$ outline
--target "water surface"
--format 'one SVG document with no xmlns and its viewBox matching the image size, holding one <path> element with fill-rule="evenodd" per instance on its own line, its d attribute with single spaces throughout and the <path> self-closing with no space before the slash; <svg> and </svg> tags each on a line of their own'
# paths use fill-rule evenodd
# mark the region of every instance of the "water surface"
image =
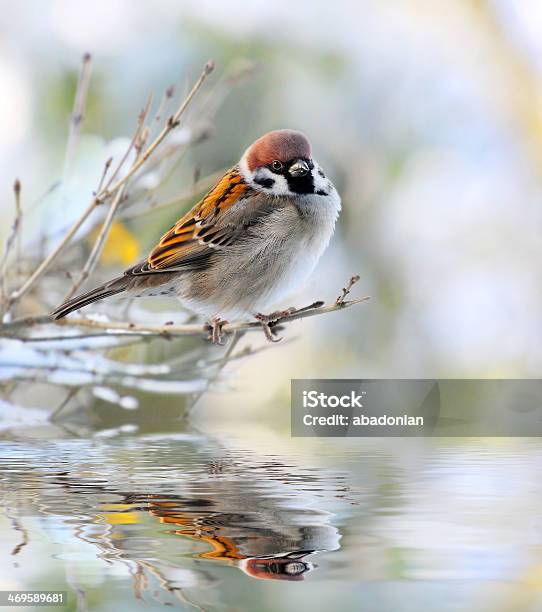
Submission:
<svg viewBox="0 0 542 612">
<path fill-rule="evenodd" d="M 299 447 L 293 442 L 275 452 L 272 444 L 242 448 L 204 435 L 180 434 L 101 439 L 3 442 L 0 453 L 2 565 L 1 589 L 56 589 L 69 591 L 71 609 L 112 610 L 128 609 L 159 610 L 170 604 L 180 609 L 233 610 L 365 609 L 370 610 L 542 610 L 542 520 L 540 516 L 542 444 L 535 440 L 387 441 L 372 440 L 316 441 Z"/>
</svg>

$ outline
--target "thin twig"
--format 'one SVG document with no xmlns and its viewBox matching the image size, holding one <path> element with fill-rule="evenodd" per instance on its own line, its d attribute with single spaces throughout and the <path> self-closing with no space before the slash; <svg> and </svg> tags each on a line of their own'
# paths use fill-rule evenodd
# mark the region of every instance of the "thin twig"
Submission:
<svg viewBox="0 0 542 612">
<path fill-rule="evenodd" d="M 340 296 L 336 299 L 335 304 L 338 306 L 343 306 L 345 303 L 345 299 L 350 292 L 352 288 L 360 279 L 360 275 L 353 275 L 349 280 L 347 286 L 342 288 L 342 292 Z"/>
<path fill-rule="evenodd" d="M 50 265 L 58 256 L 63 250 L 97 206 L 100 204 L 99 197 L 114 178 L 133 147 L 139 135 L 141 128 L 141 121 L 138 120 L 138 125 L 130 143 L 123 157 L 117 165 L 106 186 L 102 187 L 106 175 L 113 158 L 110 158 L 106 161 L 99 185 L 100 187 L 95 194 L 93 198 L 79 219 L 70 228 L 56 248 L 38 267 L 35 271 L 25 282 L 20 288 L 12 293 L 8 302 L 8 307 L 28 292 L 29 290 L 45 272 Z M 146 111 L 143 110 L 138 119 Z"/>
<path fill-rule="evenodd" d="M 16 330 L 20 328 L 24 328 L 37 326 L 51 324 L 52 320 L 50 314 L 44 315 L 23 317 L 7 322 L 0 324 L 0 335 L 17 337 Z"/>
<path fill-rule="evenodd" d="M 117 191 L 109 208 L 107 214 L 97 238 L 80 274 L 64 298 L 63 302 L 69 300 L 92 273 L 97 263 L 111 229 L 114 217 L 118 209 L 123 197 L 127 183 L 124 183 Z M 150 96 L 146 105 L 139 115 L 137 128 L 129 148 L 133 146 L 137 152 L 134 164 L 136 163 L 146 140 L 148 136 L 148 132 L 145 127 L 145 122 L 149 112 L 151 104 Z M 108 184 L 113 180 L 114 176 L 112 176 Z"/>
<path fill-rule="evenodd" d="M 103 201 L 113 193 L 137 172 L 171 131 L 180 125 L 180 119 L 188 107 L 194 97 L 214 68 L 214 62 L 210 59 L 205 65 L 203 70 L 200 76 L 183 102 L 175 113 L 169 118 L 164 127 L 155 139 L 141 156 L 137 163 L 133 165 L 128 172 L 111 187 L 107 189 L 99 196 L 98 200 Z"/>
<path fill-rule="evenodd" d="M 64 181 L 69 174 L 73 163 L 79 137 L 81 126 L 84 119 L 84 112 L 90 80 L 91 70 L 91 56 L 88 52 L 83 55 L 81 68 L 75 94 L 74 105 L 70 120 L 70 128 L 66 147 L 66 151 L 63 175 Z"/>
<path fill-rule="evenodd" d="M 96 201 L 94 199 L 82 214 L 80 218 L 76 221 L 65 235 L 59 244 L 39 266 L 20 288 L 12 293 L 9 298 L 8 304 L 11 305 L 28 292 L 44 273 L 52 262 L 56 259 L 80 228 L 89 216 L 96 205 Z"/>
<path fill-rule="evenodd" d="M 165 110 L 173 96 L 174 95 L 175 87 L 174 85 L 170 85 L 170 86 L 166 88 L 163 95 L 155 114 L 153 122 L 156 123 L 160 121 Z"/>
<path fill-rule="evenodd" d="M 148 162 L 146 166 L 148 174 L 156 170 L 160 175 L 160 179 L 154 186 L 145 188 L 145 198 L 147 201 L 151 200 L 156 191 L 169 180 L 183 160 L 188 152 L 190 146 L 197 141 L 192 139 L 182 144 L 174 144 L 169 146 L 164 146 L 161 153 L 156 155 L 153 160 Z M 169 165 L 165 163 L 169 161 Z"/>
<path fill-rule="evenodd" d="M 190 200 L 207 190 L 223 176 L 227 169 L 226 168 L 200 179 L 195 183 L 193 185 L 191 189 L 167 201 L 161 203 L 151 204 L 144 209 L 131 212 L 124 213 L 120 215 L 120 219 L 132 219 L 152 213 Z"/>
<path fill-rule="evenodd" d="M 138 116 L 136 129 L 129 144 L 120 160 L 116 165 L 105 186 L 96 191 L 96 200 L 101 196 L 99 194 L 105 193 L 110 188 L 111 184 L 115 179 L 128 158 L 131 152 L 136 146 L 140 137 L 143 128 L 145 124 L 145 120 L 149 112 L 152 102 L 152 94 L 150 94 L 145 105 Z"/>
<path fill-rule="evenodd" d="M 106 331 L 102 332 L 98 332 L 85 334 L 78 334 L 73 336 L 69 336 L 62 334 L 51 336 L 5 336 L 11 339 L 15 339 L 24 343 L 38 343 L 64 341 L 72 339 L 77 341 L 86 339 L 103 338 L 117 338 L 123 336 L 130 336 L 134 340 L 131 342 L 126 342 L 122 344 L 117 343 L 109 345 L 105 345 L 97 348 L 102 349 L 115 349 L 120 346 L 124 347 L 130 344 L 136 344 L 147 341 L 147 336 L 138 336 L 128 332 L 111 334 Z M 152 339 L 153 335 L 148 337 Z"/>
<path fill-rule="evenodd" d="M 16 265 L 19 265 L 21 258 L 20 251 L 21 247 L 20 238 L 20 234 L 22 227 L 22 212 L 20 196 L 21 192 L 21 184 L 18 178 L 16 179 L 13 186 L 16 210 L 14 222 L 12 226 L 10 234 L 7 239 L 3 257 L 0 263 L 0 272 L 2 299 L 2 311 L 9 311 L 9 300 L 7 297 L 8 293 L 7 284 L 7 270 L 10 252 L 14 243 L 16 243 Z"/>
<path fill-rule="evenodd" d="M 74 387 L 69 389 L 65 397 L 55 410 L 51 414 L 48 419 L 52 422 L 55 422 L 60 414 L 72 399 L 78 394 L 82 387 Z"/>
<path fill-rule="evenodd" d="M 112 225 L 113 220 L 123 196 L 125 185 L 123 185 L 117 192 L 108 210 L 107 215 L 89 256 L 81 272 L 64 298 L 63 302 L 69 300 L 92 273 L 96 265 L 101 254 Z"/>
<path fill-rule="evenodd" d="M 96 332 L 98 333 L 79 334 L 71 336 L 60 334 L 48 336 L 9 336 L 9 338 L 25 343 L 52 343 L 66 341 L 72 338 L 76 341 L 98 338 L 117 338 L 124 335 L 134 337 L 134 335 L 128 332 L 111 334 L 106 332 Z M 110 349 L 115 349 L 128 343 L 121 344 L 116 343 L 95 347 L 87 347 L 85 348 Z M 137 336 L 136 334 L 134 341 L 133 339 L 134 344 L 146 340 L 147 336 Z M 77 346 L 78 350 L 81 347 Z"/>
<path fill-rule="evenodd" d="M 24 282 L 22 286 L 11 294 L 8 301 L 8 306 L 12 304 L 28 292 L 45 272 L 52 262 L 56 259 L 96 207 L 112 195 L 131 178 L 156 149 L 168 134 L 179 125 L 180 118 L 184 113 L 192 100 L 214 67 L 214 63 L 210 59 L 205 66 L 200 76 L 187 97 L 156 138 L 149 146 L 139 159 L 137 163 L 132 166 L 128 173 L 118 180 L 113 186 L 105 187 L 95 195 L 81 216 L 71 227 L 60 243 L 38 267 L 30 277 Z"/>
<path fill-rule="evenodd" d="M 22 258 L 22 226 L 23 216 L 21 202 L 21 183 L 19 179 L 16 179 L 14 183 L 14 189 L 16 212 L 15 224 L 16 228 L 16 270 L 18 274 L 20 273 Z"/>
<path fill-rule="evenodd" d="M 103 186 L 105 179 L 113 160 L 113 157 L 109 157 L 106 161 L 105 163 L 97 190 L 97 192 L 100 192 Z"/>
<path fill-rule="evenodd" d="M 244 332 L 233 332 L 233 337 L 230 343 L 222 358 L 217 362 L 214 374 L 208 381 L 207 388 L 203 389 L 193 396 L 192 401 L 181 417 L 183 419 L 188 419 L 192 411 L 201 398 L 211 386 L 218 378 L 220 374 L 231 358 L 235 348 L 244 335 Z"/>
</svg>

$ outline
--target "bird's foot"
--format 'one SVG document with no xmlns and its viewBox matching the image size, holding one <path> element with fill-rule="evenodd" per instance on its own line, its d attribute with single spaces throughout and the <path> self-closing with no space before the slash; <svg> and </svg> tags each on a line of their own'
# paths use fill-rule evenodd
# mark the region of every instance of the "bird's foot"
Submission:
<svg viewBox="0 0 542 612">
<path fill-rule="evenodd" d="M 215 344 L 220 345 L 224 345 L 225 343 L 223 340 L 222 329 L 224 325 L 229 322 L 225 320 L 222 320 L 218 317 L 213 317 L 210 322 L 206 324 L 206 328 L 209 332 L 208 339 L 212 341 Z"/>
<path fill-rule="evenodd" d="M 266 339 L 272 342 L 279 342 L 282 338 L 277 336 L 277 332 L 275 326 L 284 318 L 296 314 L 320 308 L 325 304 L 321 301 L 317 301 L 307 306 L 300 308 L 291 307 L 285 310 L 276 311 L 268 315 L 258 313 L 253 316 L 261 323 Z"/>
<path fill-rule="evenodd" d="M 261 323 L 266 339 L 271 342 L 279 342 L 282 338 L 277 336 L 277 333 L 274 327 L 279 320 L 296 312 L 295 308 L 292 307 L 285 310 L 276 311 L 268 315 L 265 315 L 261 313 L 257 313 L 253 316 Z"/>
</svg>

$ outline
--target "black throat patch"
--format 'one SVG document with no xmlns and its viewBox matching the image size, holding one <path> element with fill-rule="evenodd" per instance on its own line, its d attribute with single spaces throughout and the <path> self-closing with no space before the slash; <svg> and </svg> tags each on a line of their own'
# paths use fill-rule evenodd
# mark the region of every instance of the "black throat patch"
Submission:
<svg viewBox="0 0 542 612">
<path fill-rule="evenodd" d="M 310 171 L 307 175 L 299 177 L 294 177 L 287 173 L 285 175 L 290 191 L 294 193 L 303 194 L 310 194 L 314 193 L 314 181 L 313 176 Z"/>
<path fill-rule="evenodd" d="M 314 166 L 313 162 L 308 159 L 304 160 L 308 164 L 309 171 L 306 175 L 297 177 L 293 176 L 289 173 L 289 168 L 299 160 L 291 160 L 286 166 L 284 174 L 291 192 L 301 194 L 311 194 L 315 192 L 314 182 L 314 178 L 312 173 Z"/>
</svg>

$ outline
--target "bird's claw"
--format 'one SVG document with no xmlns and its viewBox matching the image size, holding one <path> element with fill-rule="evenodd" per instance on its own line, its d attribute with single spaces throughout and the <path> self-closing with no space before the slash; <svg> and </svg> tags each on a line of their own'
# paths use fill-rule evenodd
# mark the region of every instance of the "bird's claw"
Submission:
<svg viewBox="0 0 542 612">
<path fill-rule="evenodd" d="M 209 332 L 208 339 L 212 341 L 214 345 L 215 344 L 220 345 L 224 345 L 225 343 L 223 340 L 222 327 L 229 322 L 225 320 L 222 320 L 218 317 L 213 317 L 210 322 L 206 324 L 206 328 Z"/>
<path fill-rule="evenodd" d="M 266 338 L 268 341 L 276 343 L 282 340 L 282 337 L 278 337 L 276 331 L 273 329 L 275 324 L 281 319 L 296 312 L 295 308 L 292 307 L 281 311 L 276 311 L 268 315 L 265 315 L 261 313 L 257 313 L 253 316 L 260 322 Z"/>
</svg>

